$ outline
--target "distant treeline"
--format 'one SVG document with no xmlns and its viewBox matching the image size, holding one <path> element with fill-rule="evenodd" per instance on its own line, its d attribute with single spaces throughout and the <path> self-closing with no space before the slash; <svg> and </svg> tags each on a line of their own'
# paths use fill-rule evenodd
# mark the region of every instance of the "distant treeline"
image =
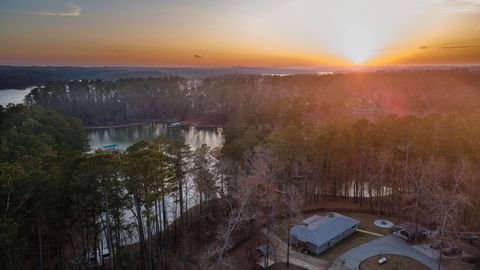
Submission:
<svg viewBox="0 0 480 270">
<path fill-rule="evenodd" d="M 250 68 L 246 67 L 212 68 L 194 68 L 140 67 L 67 67 L 17 66 L 0 66 L 0 90 L 5 89 L 23 89 L 27 87 L 44 85 L 50 82 L 66 80 L 113 80 L 129 78 L 138 78 L 157 77 L 180 76 L 189 79 L 200 79 L 209 76 L 222 76 L 236 74 L 262 74 L 269 73 L 292 74 L 305 73 L 305 70 L 297 69 Z M 322 71 L 328 71 L 331 69 L 322 68 Z"/>
<path fill-rule="evenodd" d="M 27 87 L 34 86 L 44 85 L 49 82 L 63 80 L 97 79 L 114 80 L 121 78 L 136 77 L 143 77 L 154 76 L 158 77 L 163 76 L 167 76 L 170 74 L 157 70 L 146 70 L 138 69 L 116 68 L 90 67 L 89 68 L 81 67 L 33 67 L 0 66 L 0 89 L 23 89 Z"/>
<path fill-rule="evenodd" d="M 451 70 L 381 71 L 365 73 L 348 73 L 322 76 L 314 75 L 270 76 L 255 75 L 207 77 L 201 80 L 189 80 L 179 77 L 122 79 L 115 81 L 94 80 L 68 81 L 50 83 L 43 87 L 34 89 L 27 98 L 27 104 L 38 104 L 80 119 L 86 126 L 101 125 L 112 125 L 151 120 L 166 121 L 189 121 L 204 124 L 217 124 L 222 125 L 230 121 L 267 123 L 266 125 L 281 125 L 300 122 L 315 124 L 328 120 L 351 118 L 366 118 L 372 120 L 388 114 L 411 114 L 420 115 L 436 112 L 449 112 L 466 113 L 475 111 L 480 103 L 480 71 L 460 69 Z"/>
</svg>

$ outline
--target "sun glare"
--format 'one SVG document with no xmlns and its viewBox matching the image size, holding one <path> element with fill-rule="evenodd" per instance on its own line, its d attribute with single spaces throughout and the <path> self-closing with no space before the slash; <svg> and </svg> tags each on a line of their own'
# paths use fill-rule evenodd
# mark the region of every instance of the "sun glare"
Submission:
<svg viewBox="0 0 480 270">
<path fill-rule="evenodd" d="M 430 2 L 417 0 L 388 1 L 382 0 L 348 1 L 339 0 L 335 1 L 299 0 L 295 1 L 277 1 L 284 3 L 267 16 L 257 16 L 255 22 L 249 26 L 248 30 L 253 32 L 258 40 L 270 40 L 271 47 L 279 48 L 281 43 L 284 51 L 289 52 L 296 50 L 327 62 L 329 57 L 337 64 L 346 65 L 373 65 L 394 55 L 399 57 L 401 52 L 416 53 L 419 46 L 426 43 L 431 38 L 425 33 L 430 33 L 443 20 L 436 9 L 431 8 Z M 261 29 L 256 34 L 254 29 Z"/>
<path fill-rule="evenodd" d="M 346 58 L 350 59 L 353 63 L 357 64 L 361 64 L 365 62 L 368 58 L 372 56 L 374 49 L 374 42 L 372 32 L 367 28 L 361 25 L 352 25 L 346 32 L 344 36 L 343 43 L 343 53 Z"/>
</svg>

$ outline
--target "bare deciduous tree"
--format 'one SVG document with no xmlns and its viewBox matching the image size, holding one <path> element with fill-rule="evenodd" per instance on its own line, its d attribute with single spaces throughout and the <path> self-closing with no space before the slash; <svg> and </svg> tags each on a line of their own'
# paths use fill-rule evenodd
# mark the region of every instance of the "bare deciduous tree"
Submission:
<svg viewBox="0 0 480 270">
<path fill-rule="evenodd" d="M 250 152 L 246 153 L 245 157 L 245 161 L 247 168 L 248 174 L 256 175 L 263 179 L 267 181 L 278 183 L 279 178 L 284 170 L 284 164 L 272 150 L 267 148 L 263 146 L 257 146 Z"/>
<path fill-rule="evenodd" d="M 470 165 L 467 161 L 462 160 L 457 163 L 450 173 L 445 162 L 438 159 L 431 159 L 428 165 L 428 175 L 427 180 L 429 192 L 423 198 L 427 205 L 431 220 L 435 222 L 439 225 L 439 232 L 436 239 L 441 243 L 447 244 L 447 247 L 456 242 L 458 235 L 457 233 L 450 233 L 450 231 L 455 231 L 461 227 L 460 217 L 464 209 L 471 204 L 469 197 L 465 194 L 465 184 L 470 177 L 472 177 Z M 442 252 L 441 249 L 438 260 L 438 269 L 440 269 Z"/>
<path fill-rule="evenodd" d="M 218 232 L 218 236 L 217 237 L 220 243 L 213 253 L 220 263 L 224 263 L 224 255 L 231 246 L 231 238 L 232 234 L 237 227 L 245 222 L 255 218 L 255 214 L 249 206 L 261 183 L 259 177 L 250 176 L 240 178 L 239 190 L 233 194 L 233 200 L 230 205 L 231 209 L 232 209 L 224 224 L 223 224 Z"/>
</svg>

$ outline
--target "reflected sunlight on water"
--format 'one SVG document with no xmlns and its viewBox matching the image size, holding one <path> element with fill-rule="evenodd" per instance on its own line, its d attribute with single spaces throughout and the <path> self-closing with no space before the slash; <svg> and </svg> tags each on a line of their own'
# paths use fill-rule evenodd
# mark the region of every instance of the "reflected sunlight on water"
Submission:
<svg viewBox="0 0 480 270">
<path fill-rule="evenodd" d="M 87 135 L 92 149 L 98 148 L 104 145 L 117 144 L 121 149 L 125 149 L 132 144 L 143 139 L 150 140 L 161 135 L 164 135 L 169 138 L 182 140 L 193 149 L 205 144 L 212 148 L 216 146 L 223 145 L 224 140 L 221 128 L 192 127 L 194 126 L 179 128 L 168 128 L 166 123 L 151 123 L 137 126 L 110 128 L 98 129 L 93 129 L 87 130 Z"/>
</svg>

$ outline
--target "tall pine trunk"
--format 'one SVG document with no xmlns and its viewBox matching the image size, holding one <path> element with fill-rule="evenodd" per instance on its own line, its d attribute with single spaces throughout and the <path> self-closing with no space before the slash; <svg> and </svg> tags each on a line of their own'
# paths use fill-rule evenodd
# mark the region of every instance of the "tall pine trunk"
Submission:
<svg viewBox="0 0 480 270">
<path fill-rule="evenodd" d="M 38 268 L 41 270 L 45 269 L 44 268 L 43 261 L 43 246 L 42 235 L 41 231 L 40 222 L 37 216 L 37 231 L 38 249 Z"/>
<path fill-rule="evenodd" d="M 114 255 L 112 239 L 111 227 L 110 214 L 110 209 L 107 192 L 105 192 L 104 198 L 106 222 L 106 233 L 107 247 L 109 254 L 109 266 L 110 270 L 114 270 Z"/>
<path fill-rule="evenodd" d="M 145 254 L 145 238 L 144 234 L 143 221 L 141 209 L 141 204 L 140 199 L 138 194 L 135 194 L 134 197 L 135 202 L 136 214 L 138 226 L 139 238 L 140 246 L 141 264 L 141 268 L 145 270 L 145 259 L 146 261 Z"/>
<path fill-rule="evenodd" d="M 162 183 L 162 207 L 163 227 L 163 236 L 164 234 L 163 241 L 163 254 L 162 265 L 164 266 L 164 270 L 168 268 L 167 261 L 168 238 L 168 220 L 166 208 L 165 198 L 164 191 L 163 192 L 164 187 Z"/>
</svg>

